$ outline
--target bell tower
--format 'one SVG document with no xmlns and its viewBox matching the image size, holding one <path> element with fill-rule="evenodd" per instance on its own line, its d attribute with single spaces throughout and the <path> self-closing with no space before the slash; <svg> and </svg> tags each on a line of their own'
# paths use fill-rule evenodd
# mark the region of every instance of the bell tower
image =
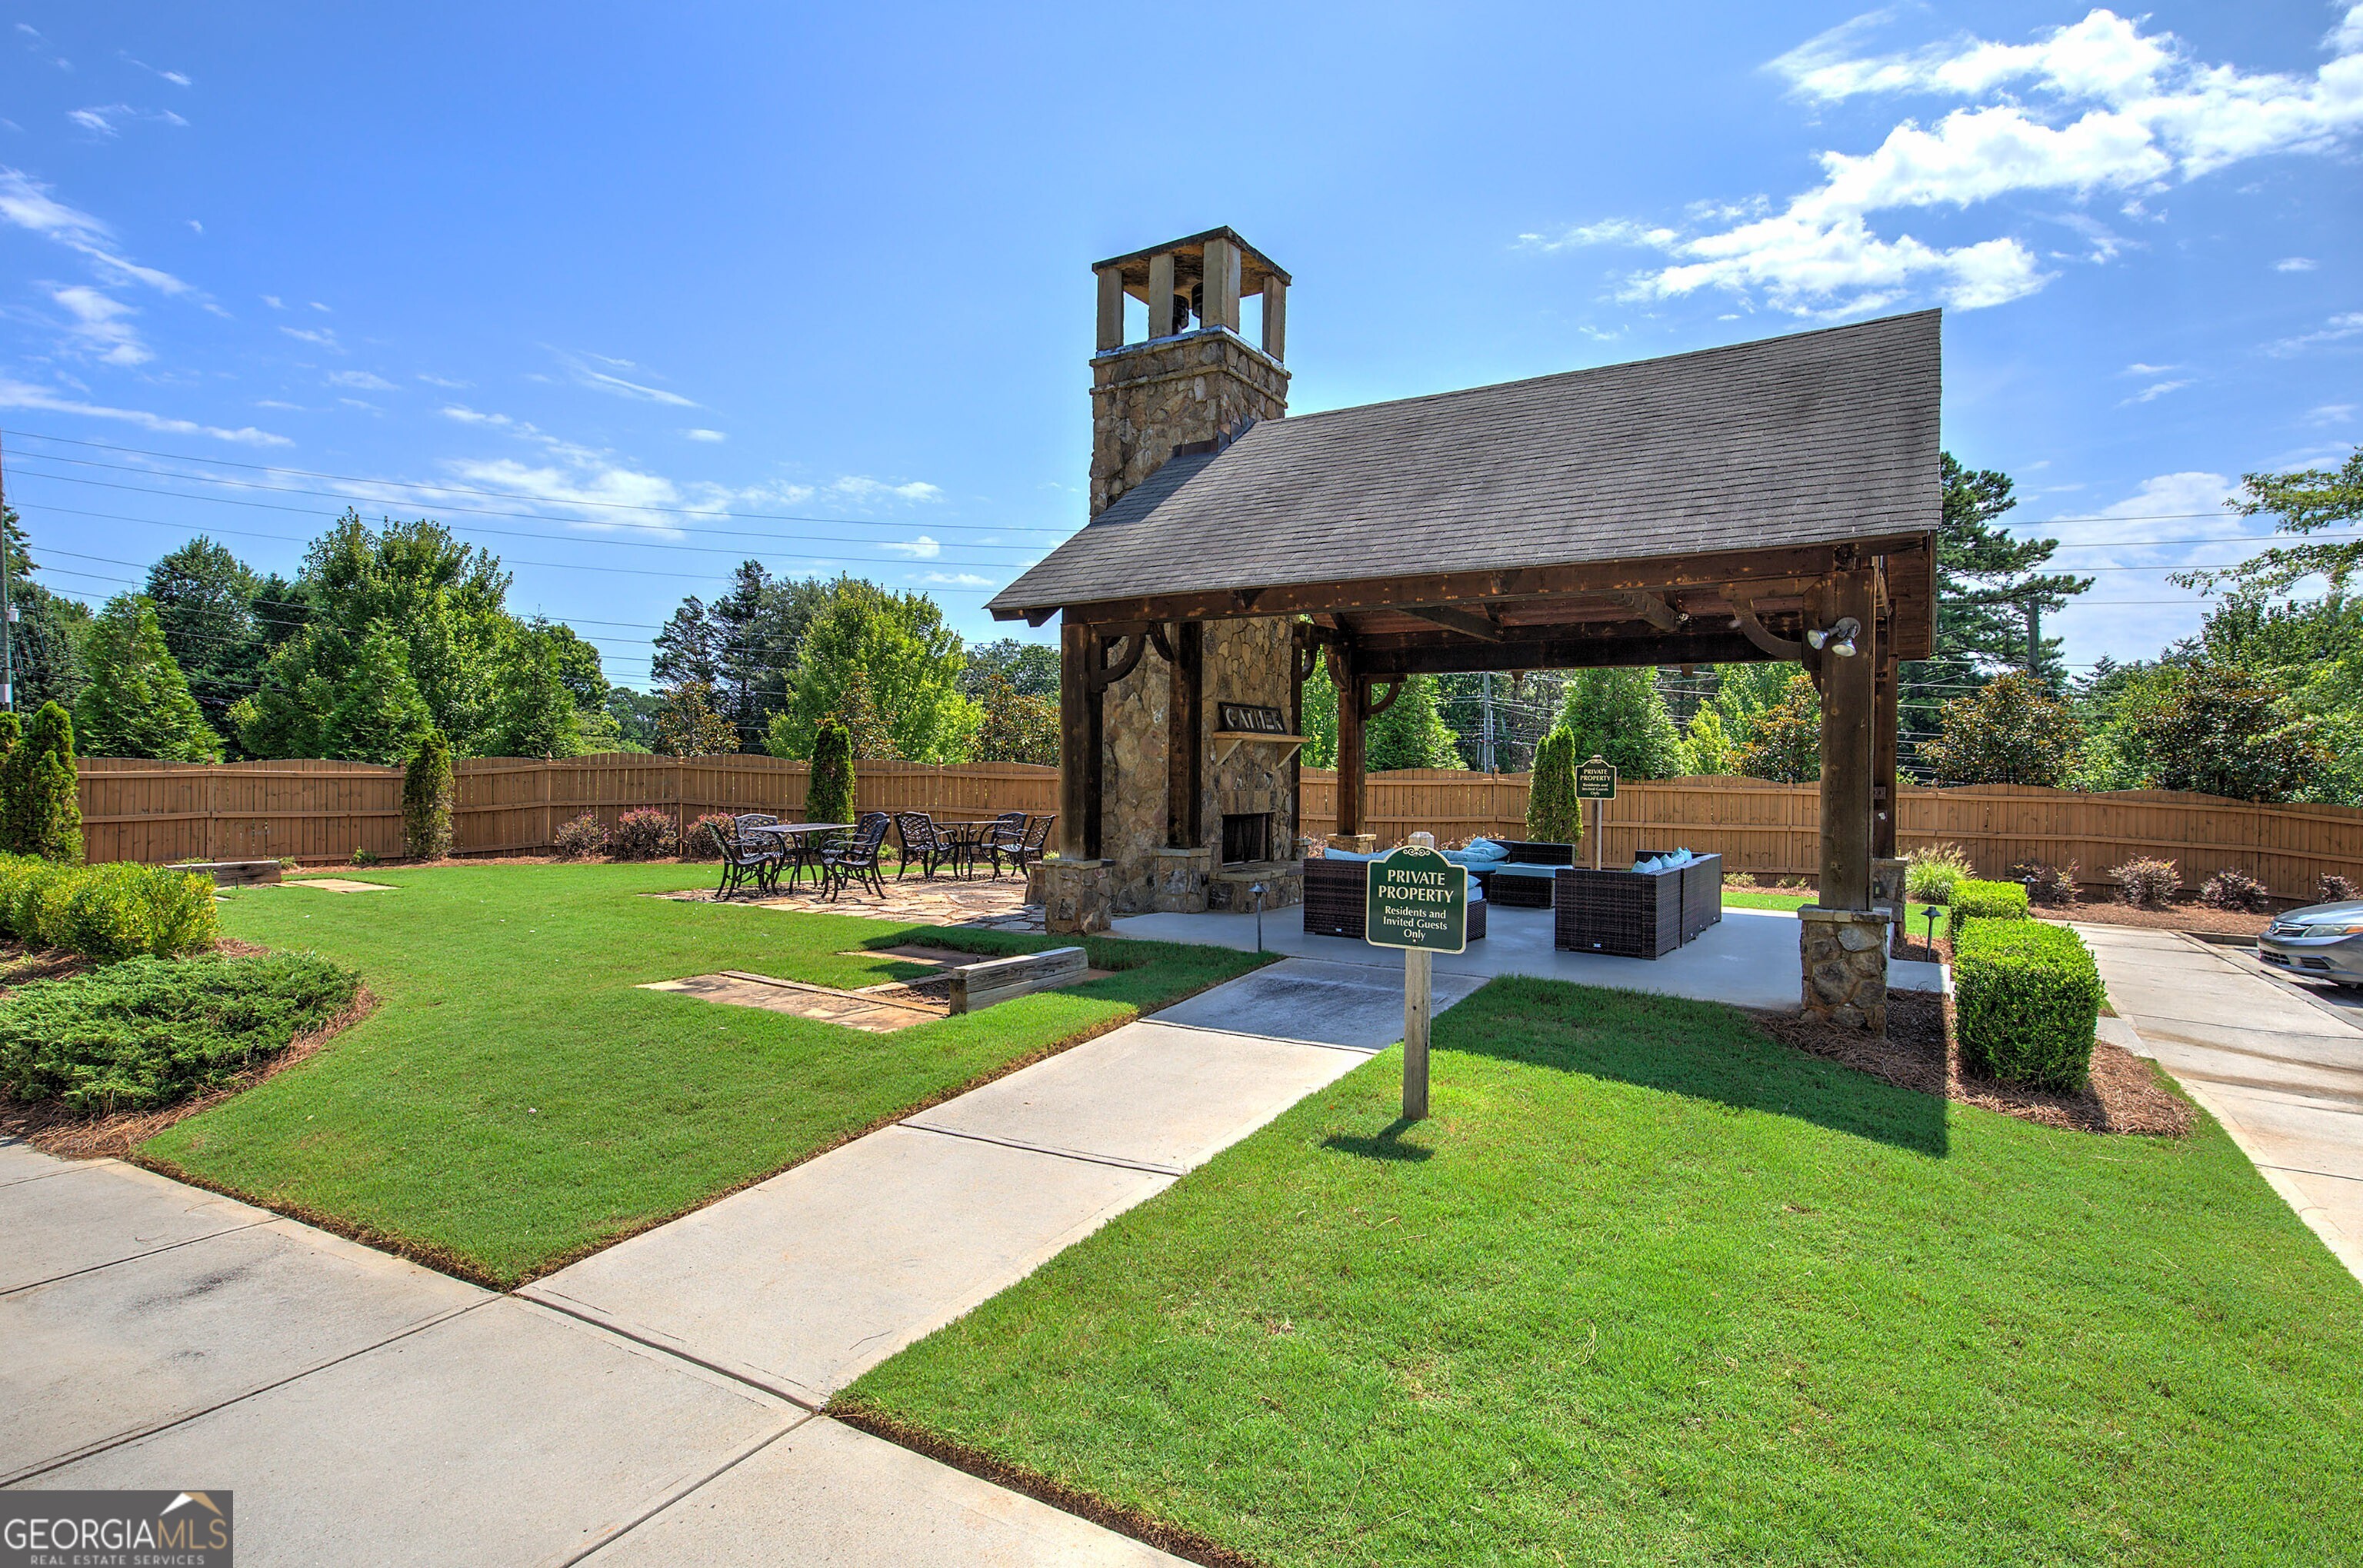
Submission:
<svg viewBox="0 0 2363 1568">
<path fill-rule="evenodd" d="M 1217 450 L 1259 420 L 1284 417 L 1289 373 L 1283 367 L 1288 275 L 1226 226 L 1097 262 L 1097 351 L 1092 360 L 1093 431 L 1090 510 L 1094 517 L 1181 451 Z M 1241 336 L 1242 300 L 1260 297 L 1259 347 Z M 1147 338 L 1126 342 L 1126 300 L 1147 305 Z"/>
</svg>

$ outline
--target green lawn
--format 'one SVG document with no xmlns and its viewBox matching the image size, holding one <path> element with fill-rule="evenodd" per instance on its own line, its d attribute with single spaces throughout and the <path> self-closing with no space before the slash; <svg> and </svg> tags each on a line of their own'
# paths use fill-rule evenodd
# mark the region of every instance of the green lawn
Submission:
<svg viewBox="0 0 2363 1568">
<path fill-rule="evenodd" d="M 1049 939 L 636 897 L 639 893 L 711 883 L 710 867 L 592 866 L 370 870 L 396 892 L 340 895 L 285 887 L 238 890 L 223 905 L 227 934 L 279 948 L 312 948 L 359 969 L 383 1006 L 315 1058 L 163 1132 L 140 1148 L 147 1161 L 278 1207 L 338 1221 L 470 1275 L 506 1285 L 785 1165 L 906 1109 L 1257 966 L 1254 954 L 1093 938 L 1093 961 L 1115 976 L 883 1035 L 636 988 L 646 982 L 733 967 L 834 986 L 860 986 L 927 972 L 893 957 L 839 954 L 916 940 L 991 954 L 1057 945 Z"/>
<path fill-rule="evenodd" d="M 1437 1021 L 1433 1120 L 1396 1125 L 1400 1053 L 1389 1051 L 975 1311 L 864 1376 L 838 1403 L 915 1425 L 1273 1563 L 2321 1563 L 2357 1560 L 2353 1478 L 2363 1474 L 2363 1293 L 2210 1121 L 2179 1143 L 2067 1133 L 1914 1094 L 1771 1043 L 1726 1008 L 1532 980 L 1499 980 Z"/>
</svg>

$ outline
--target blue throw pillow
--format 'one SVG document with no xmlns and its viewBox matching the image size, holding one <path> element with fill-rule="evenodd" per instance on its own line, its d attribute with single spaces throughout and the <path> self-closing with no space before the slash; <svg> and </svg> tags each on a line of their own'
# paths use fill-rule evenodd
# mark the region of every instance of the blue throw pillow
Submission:
<svg viewBox="0 0 2363 1568">
<path fill-rule="evenodd" d="M 1462 853 L 1472 860 L 1495 861 L 1506 861 L 1509 857 L 1509 851 L 1497 842 L 1481 835 L 1471 839 Z"/>
</svg>

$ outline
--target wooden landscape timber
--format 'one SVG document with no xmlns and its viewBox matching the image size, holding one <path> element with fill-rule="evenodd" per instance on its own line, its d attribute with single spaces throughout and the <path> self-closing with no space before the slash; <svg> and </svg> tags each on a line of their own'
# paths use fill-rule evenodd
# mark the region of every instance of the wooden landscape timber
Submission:
<svg viewBox="0 0 2363 1568">
<path fill-rule="evenodd" d="M 1089 969 L 1086 950 L 1080 946 L 1071 946 L 967 965 L 950 970 L 950 1011 L 955 1015 L 972 1011 L 1037 991 L 1071 984 L 1084 978 Z"/>
</svg>

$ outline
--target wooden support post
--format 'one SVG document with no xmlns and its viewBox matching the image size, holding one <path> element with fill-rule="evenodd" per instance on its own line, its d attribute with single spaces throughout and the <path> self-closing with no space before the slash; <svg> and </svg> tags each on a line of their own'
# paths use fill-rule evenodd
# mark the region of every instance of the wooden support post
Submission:
<svg viewBox="0 0 2363 1568">
<path fill-rule="evenodd" d="M 1153 339 L 1172 336 L 1177 330 L 1174 290 L 1175 277 L 1174 257 L 1169 252 L 1150 258 L 1148 307 L 1149 337 Z"/>
<path fill-rule="evenodd" d="M 1426 1120 L 1429 1110 L 1429 1049 L 1432 1015 L 1432 952 L 1426 948 L 1404 948 L 1404 1046 L 1402 1120 L 1409 1122 Z M 1429 850 L 1436 848 L 1434 835 L 1420 830 L 1410 834 L 1407 843 Z"/>
<path fill-rule="evenodd" d="M 1819 655 L 1822 675 L 1821 877 L 1818 901 L 1822 908 L 1863 911 L 1871 908 L 1870 858 L 1872 836 L 1873 717 L 1877 652 L 1872 626 L 1871 573 L 1865 569 L 1842 569 L 1819 581 L 1807 596 L 1808 625 L 1825 628 L 1849 617 L 1859 623 L 1853 657 L 1841 657 L 1826 647 Z"/>
<path fill-rule="evenodd" d="M 1237 246 L 1225 238 L 1207 239 L 1203 249 L 1202 282 L 1202 325 L 1208 327 L 1222 326 L 1237 332 L 1240 324 L 1241 255 Z"/>
<path fill-rule="evenodd" d="M 1167 846 L 1172 848 L 1196 848 L 1202 844 L 1201 797 L 1204 739 L 1203 661 L 1204 623 L 1180 622 L 1171 639 L 1172 661 L 1169 668 L 1167 813 Z"/>
<path fill-rule="evenodd" d="M 1261 347 L 1265 353 L 1276 360 L 1284 360 L 1284 351 L 1287 285 L 1275 277 L 1267 277 L 1262 287 L 1262 311 Z"/>
<path fill-rule="evenodd" d="M 1366 753 L 1364 723 L 1369 701 L 1369 680 L 1357 669 L 1351 648 L 1342 648 L 1332 664 L 1338 701 L 1336 834 L 1348 836 L 1363 832 L 1364 774 Z"/>
<path fill-rule="evenodd" d="M 1876 685 L 1872 723 L 1874 817 L 1870 855 L 1875 858 L 1895 857 L 1900 812 L 1898 754 L 1899 741 L 1899 665 L 1892 653 L 1892 629 L 1881 624 L 1878 635 Z"/>
<path fill-rule="evenodd" d="M 1104 351 L 1122 347 L 1125 341 L 1124 313 L 1124 295 L 1120 269 L 1107 268 L 1097 271 L 1096 348 Z"/>
<path fill-rule="evenodd" d="M 1066 859 L 1098 858 L 1100 834 L 1100 783 L 1102 745 L 1099 694 L 1093 677 L 1099 642 L 1093 627 L 1066 621 L 1061 627 L 1059 832 L 1059 854 Z"/>
</svg>

